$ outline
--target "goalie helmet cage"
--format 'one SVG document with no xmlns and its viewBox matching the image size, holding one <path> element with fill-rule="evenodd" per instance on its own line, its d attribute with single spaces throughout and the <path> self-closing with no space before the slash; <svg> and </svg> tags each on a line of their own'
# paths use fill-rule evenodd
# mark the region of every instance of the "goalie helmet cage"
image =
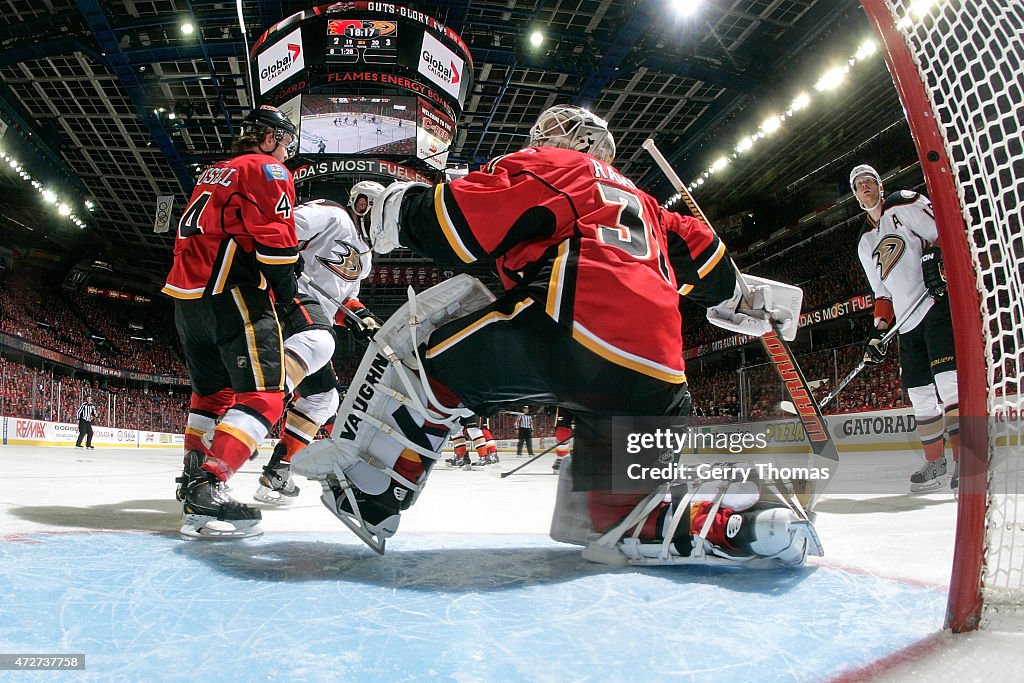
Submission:
<svg viewBox="0 0 1024 683">
<path fill-rule="evenodd" d="M 1024 115 L 1024 2 L 1002 0 L 860 0 L 881 41 L 885 58 L 905 109 L 935 211 L 948 281 L 958 368 L 962 455 L 955 547 L 946 622 L 953 631 L 967 631 L 983 625 L 1020 627 L 1024 604 L 1024 489 L 1021 482 L 1021 366 L 1024 362 L 1024 234 L 1021 217 L 1024 200 L 1024 151 L 1020 132 Z"/>
</svg>

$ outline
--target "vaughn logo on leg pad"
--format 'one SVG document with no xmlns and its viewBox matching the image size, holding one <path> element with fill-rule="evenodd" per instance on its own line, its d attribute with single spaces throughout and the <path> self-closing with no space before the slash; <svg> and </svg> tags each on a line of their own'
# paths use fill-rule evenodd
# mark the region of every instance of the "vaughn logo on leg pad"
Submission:
<svg viewBox="0 0 1024 683">
<path fill-rule="evenodd" d="M 352 408 L 359 411 L 366 412 L 375 394 L 374 386 L 380 381 L 389 364 L 387 358 L 378 353 L 374 358 L 368 371 L 364 377 L 358 389 Z M 361 419 L 351 412 L 346 418 L 343 431 L 336 438 L 355 441 Z"/>
</svg>

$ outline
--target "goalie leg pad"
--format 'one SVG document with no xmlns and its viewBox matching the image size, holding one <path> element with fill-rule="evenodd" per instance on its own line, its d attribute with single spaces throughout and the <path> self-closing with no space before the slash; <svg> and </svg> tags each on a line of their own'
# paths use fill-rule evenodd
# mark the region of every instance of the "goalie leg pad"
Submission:
<svg viewBox="0 0 1024 683">
<path fill-rule="evenodd" d="M 459 429 L 458 418 L 471 416 L 471 410 L 445 407 L 433 396 L 428 380 L 419 373 L 418 347 L 438 326 L 488 305 L 494 298 L 479 281 L 468 276 L 458 276 L 416 295 L 410 290 L 410 301 L 397 311 L 374 335 L 338 411 L 331 439 L 315 443 L 293 456 L 292 472 L 324 482 L 323 503 L 370 546 L 383 553 L 384 540 L 397 530 L 397 515 L 415 501 L 451 430 Z M 359 507 L 371 507 L 370 498 L 391 495 L 400 501 L 393 520 L 367 521 Z M 424 474 L 408 478 L 395 469 L 400 457 L 415 464 Z"/>
</svg>

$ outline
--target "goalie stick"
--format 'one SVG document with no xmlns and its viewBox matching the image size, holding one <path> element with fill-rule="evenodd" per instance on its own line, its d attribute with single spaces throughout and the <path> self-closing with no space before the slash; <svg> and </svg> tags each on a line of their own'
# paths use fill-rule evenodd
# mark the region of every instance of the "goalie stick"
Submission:
<svg viewBox="0 0 1024 683">
<path fill-rule="evenodd" d="M 819 407 L 788 343 L 774 329 L 759 338 L 780 377 L 801 421 L 812 448 L 813 455 L 829 467 L 829 478 L 820 480 L 823 486 L 816 486 L 816 480 L 792 480 L 793 491 L 806 511 L 810 513 L 823 487 L 835 474 L 839 461 L 839 454 Z M 711 224 L 679 177 L 662 154 L 652 139 L 648 138 L 642 144 L 679 194 L 695 217 L 710 227 Z M 741 293 L 745 297 L 749 297 L 749 290 L 737 266 L 733 263 Z"/>
<path fill-rule="evenodd" d="M 893 325 L 880 340 L 879 346 L 885 349 L 906 322 L 916 311 L 925 300 L 931 295 L 926 290 L 918 299 Z M 836 398 L 839 394 L 867 365 L 866 361 L 862 358 L 860 362 L 844 377 L 836 384 L 835 388 L 818 402 L 819 409 L 823 409 Z M 788 413 L 797 413 L 796 409 L 791 402 L 783 401 L 780 405 L 780 409 Z"/>
</svg>

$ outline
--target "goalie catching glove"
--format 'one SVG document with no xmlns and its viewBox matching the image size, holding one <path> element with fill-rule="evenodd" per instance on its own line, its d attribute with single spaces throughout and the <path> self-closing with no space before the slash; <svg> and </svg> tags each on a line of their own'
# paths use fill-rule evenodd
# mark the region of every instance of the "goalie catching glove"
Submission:
<svg viewBox="0 0 1024 683">
<path fill-rule="evenodd" d="M 741 275 L 749 290 L 749 296 L 744 297 L 738 282 L 730 299 L 708 309 L 707 318 L 712 324 L 731 331 L 752 336 L 763 336 L 775 328 L 783 339 L 791 341 L 795 338 L 798 327 L 803 293 L 801 288 L 767 279 L 749 275 Z"/>
<path fill-rule="evenodd" d="M 400 212 L 405 192 L 412 187 L 430 187 L 424 183 L 414 182 L 394 182 L 385 189 L 379 196 L 374 198 L 370 212 L 370 218 L 367 230 L 367 236 L 372 249 L 377 253 L 386 254 L 400 246 L 399 238 L 400 230 Z"/>
</svg>

